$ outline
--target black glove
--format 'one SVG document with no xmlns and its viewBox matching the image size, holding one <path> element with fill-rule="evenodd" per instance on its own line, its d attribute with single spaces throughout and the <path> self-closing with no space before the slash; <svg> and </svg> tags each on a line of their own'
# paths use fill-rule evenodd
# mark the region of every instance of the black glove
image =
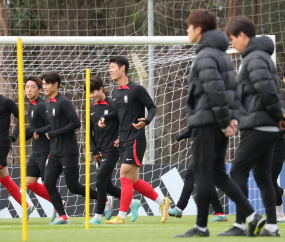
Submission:
<svg viewBox="0 0 285 242">
<path fill-rule="evenodd" d="M 185 132 L 176 136 L 176 139 L 178 142 L 184 139 L 189 138 L 190 138 L 192 134 L 192 130 L 188 128 Z"/>
</svg>

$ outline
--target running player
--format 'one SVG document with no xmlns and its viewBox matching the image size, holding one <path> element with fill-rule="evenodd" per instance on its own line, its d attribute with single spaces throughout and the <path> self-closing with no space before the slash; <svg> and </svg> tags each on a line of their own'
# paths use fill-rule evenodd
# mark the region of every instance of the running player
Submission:
<svg viewBox="0 0 285 242">
<path fill-rule="evenodd" d="M 121 196 L 121 189 L 113 185 L 111 179 L 112 173 L 119 158 L 119 150 L 118 148 L 119 144 L 118 140 L 119 120 L 115 119 L 111 121 L 106 121 L 107 126 L 103 129 L 98 127 L 98 120 L 104 115 L 114 111 L 113 100 L 105 95 L 103 81 L 98 77 L 90 77 L 90 97 L 94 100 L 91 104 L 90 115 L 91 113 L 91 150 L 96 161 L 100 163 L 100 168 L 96 177 L 97 199 L 96 213 L 93 219 L 89 220 L 91 224 L 102 224 L 102 216 L 104 211 L 104 207 L 108 207 L 113 205 L 113 197 L 109 196 L 106 205 L 105 204 L 107 192 L 111 195 L 119 199 Z M 141 203 L 139 200 L 132 199 L 130 206 L 132 214 L 131 222 L 134 222 L 138 215 L 138 209 Z M 105 209 L 106 220 L 110 219 L 112 215 L 112 210 L 108 209 Z"/>
<path fill-rule="evenodd" d="M 18 119 L 18 108 L 16 104 L 10 99 L 0 94 L 0 182 L 8 191 L 11 196 L 21 205 L 21 194 L 19 189 L 15 182 L 10 178 L 7 163 L 7 158 L 10 148 L 10 142 L 15 142 L 17 138 L 16 131 L 15 131 L 13 135 L 9 136 L 10 118 L 12 113 Z M 28 218 L 33 211 L 35 206 L 27 204 L 27 212 Z M 17 126 L 16 130 L 18 129 Z"/>
<path fill-rule="evenodd" d="M 63 170 L 67 186 L 70 192 L 84 196 L 85 196 L 85 186 L 79 183 L 79 173 L 78 164 L 79 152 L 75 130 L 81 126 L 80 121 L 71 103 L 67 97 L 58 92 L 61 82 L 60 76 L 56 71 L 52 71 L 43 74 L 42 78 L 43 82 L 43 88 L 46 95 L 50 97 L 46 107 L 46 111 L 49 123 L 49 125 L 34 134 L 35 138 L 38 135 L 45 135 L 50 141 L 50 150 L 49 157 L 46 163 L 45 176 L 45 186 L 48 192 L 50 199 L 52 202 L 59 215 L 59 216 L 50 223 L 50 225 L 65 224 L 71 223 L 66 215 L 60 195 L 56 187 L 57 180 Z M 90 198 L 97 199 L 97 192 L 90 188 Z"/>
<path fill-rule="evenodd" d="M 194 163 L 192 162 L 189 166 L 186 171 L 185 177 L 184 184 L 181 195 L 177 204 L 174 208 L 169 210 L 169 215 L 174 217 L 181 218 L 182 216 L 183 210 L 186 208 L 192 192 L 193 192 L 194 188 L 195 181 L 194 178 Z M 228 220 L 219 201 L 218 195 L 214 185 L 212 185 L 211 192 L 211 200 L 210 204 L 211 204 L 217 216 L 210 221 L 208 222 L 224 222 L 228 221 Z M 179 142 L 184 139 L 189 138 L 190 138 L 192 133 L 191 129 L 186 128 L 188 129 L 183 133 L 176 136 L 176 140 Z"/>
<path fill-rule="evenodd" d="M 120 131 L 119 129 L 120 139 L 120 143 L 119 145 L 120 151 L 121 171 L 120 169 L 121 192 L 121 199 L 120 208 L 118 216 L 111 220 L 104 222 L 107 224 L 119 224 L 126 223 L 125 219 L 133 196 L 133 189 L 159 204 L 162 215 L 161 222 L 164 223 L 168 217 L 168 209 L 171 202 L 170 199 L 159 196 L 149 184 L 139 178 L 139 172 L 146 147 L 145 126 L 149 124 L 155 116 L 156 108 L 152 100 L 146 90 L 141 86 L 128 79 L 127 75 L 129 66 L 129 61 L 124 57 L 118 56 L 110 59 L 110 70 L 111 78 L 119 85 L 114 88 L 112 95 L 114 102 L 114 106 L 115 110 L 112 113 L 104 115 L 98 123 L 99 127 L 104 128 L 109 120 L 119 119 Z M 145 119 L 145 106 L 148 110 L 148 117 Z"/>
</svg>

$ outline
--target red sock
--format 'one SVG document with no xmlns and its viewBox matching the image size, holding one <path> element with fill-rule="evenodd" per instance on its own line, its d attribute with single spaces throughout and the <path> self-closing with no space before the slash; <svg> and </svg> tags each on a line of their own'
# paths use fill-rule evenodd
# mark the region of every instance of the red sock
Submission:
<svg viewBox="0 0 285 242">
<path fill-rule="evenodd" d="M 138 192 L 144 196 L 149 198 L 154 201 L 158 198 L 158 193 L 155 192 L 152 186 L 148 183 L 140 179 L 138 181 L 133 184 L 133 188 Z"/>
<path fill-rule="evenodd" d="M 12 197 L 21 205 L 21 194 L 19 189 L 15 182 L 11 179 L 9 175 L 3 178 L 0 178 L 0 183 L 2 183 L 6 188 Z M 27 202 L 27 204 L 27 209 L 29 206 Z"/>
<path fill-rule="evenodd" d="M 128 212 L 129 207 L 133 197 L 133 188 L 132 179 L 126 178 L 120 178 L 121 184 L 121 190 L 120 207 L 120 211 L 123 212 Z"/>
<path fill-rule="evenodd" d="M 61 215 L 63 216 L 59 216 L 65 219 L 65 220 L 69 220 L 68 219 L 66 215 Z"/>
<path fill-rule="evenodd" d="M 224 213 L 217 213 L 216 216 L 224 216 L 226 214 Z"/>
<path fill-rule="evenodd" d="M 32 183 L 26 186 L 28 187 L 28 188 L 36 194 L 45 199 L 49 201 L 50 203 L 51 201 L 50 199 L 47 191 L 44 184 L 41 184 L 37 182 L 33 182 L 35 183 Z"/>
</svg>

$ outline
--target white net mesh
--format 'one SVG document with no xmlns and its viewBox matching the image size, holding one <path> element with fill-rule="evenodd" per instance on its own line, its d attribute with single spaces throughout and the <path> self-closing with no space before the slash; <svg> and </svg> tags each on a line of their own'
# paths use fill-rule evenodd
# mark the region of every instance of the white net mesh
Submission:
<svg viewBox="0 0 285 242">
<path fill-rule="evenodd" d="M 141 170 L 142 178 L 149 182 L 160 194 L 171 197 L 176 204 L 178 200 L 183 186 L 184 173 L 192 160 L 191 139 L 176 142 L 175 136 L 186 130 L 186 103 L 188 92 L 188 79 L 190 68 L 195 56 L 193 45 L 159 45 L 154 47 L 154 56 L 152 65 L 154 69 L 154 100 L 157 107 L 157 112 L 154 122 L 154 147 L 149 146 L 150 142 L 148 138 L 148 148 L 144 158 L 144 165 Z M 126 56 L 130 62 L 129 78 L 134 81 L 148 88 L 148 75 L 149 71 L 148 46 L 135 46 L 131 45 L 121 46 L 85 46 L 80 45 L 76 46 L 23 46 L 24 60 L 24 76 L 33 75 L 40 76 L 43 72 L 53 70 L 58 71 L 62 78 L 61 93 L 65 95 L 71 100 L 82 123 L 81 128 L 77 130 L 77 137 L 80 153 L 80 182 L 85 184 L 85 130 L 84 126 L 85 118 L 85 96 L 84 89 L 86 68 L 90 68 L 92 76 L 100 76 L 104 81 L 106 94 L 110 95 L 114 84 L 109 75 L 109 58 L 118 55 Z M 0 66 L 0 75 L 2 79 L 1 94 L 11 98 L 17 103 L 17 62 L 15 46 L 1 46 L 0 51 L 4 57 Z M 71 216 L 83 216 L 85 211 L 84 204 L 84 198 L 70 193 L 66 188 L 64 176 L 60 176 L 58 186 L 63 199 L 67 201 L 67 213 Z M 0 209 L 8 211 L 11 216 L 18 216 L 21 209 L 17 204 L 8 194 L 3 186 L 1 186 Z M 19 167 L 14 165 L 19 165 L 19 146 L 18 141 L 13 146 L 13 150 L 9 153 L 8 160 L 11 176 L 19 186 L 20 183 Z M 50 216 L 52 211 L 52 205 L 32 193 L 28 192 L 29 201 L 36 205 L 37 211 L 31 216 Z M 148 199 L 136 194 L 135 198 L 142 199 L 143 205 L 140 211 L 141 215 L 151 214 L 158 215 L 158 206 Z M 230 139 L 226 162 L 232 162 L 239 140 L 239 135 Z M 231 212 L 229 200 L 223 193 L 219 191 L 220 200 L 226 212 Z M 241 59 L 232 48 L 229 53 L 234 65 L 235 70 L 237 70 Z M 196 214 L 196 206 L 191 198 L 184 214 Z M 96 171 L 95 166 L 91 166 L 91 187 L 95 190 L 95 183 Z M 120 187 L 118 166 L 113 173 L 113 182 Z M 27 142 L 27 162 L 31 151 L 31 142 Z M 91 214 L 94 214 L 96 201 L 91 201 Z M 155 160 L 150 160 L 150 149 L 154 149 Z M 116 200 L 115 207 L 115 214 L 118 210 L 119 204 Z M 26 112 L 28 105 L 27 98 L 25 104 Z M 42 92 L 42 98 L 49 100 Z M 10 131 L 15 128 L 15 120 L 13 126 Z M 153 165 L 146 165 L 150 163 L 156 163 Z M 256 189 L 254 186 L 249 189 Z M 257 196 L 256 200 L 261 201 Z"/>
</svg>

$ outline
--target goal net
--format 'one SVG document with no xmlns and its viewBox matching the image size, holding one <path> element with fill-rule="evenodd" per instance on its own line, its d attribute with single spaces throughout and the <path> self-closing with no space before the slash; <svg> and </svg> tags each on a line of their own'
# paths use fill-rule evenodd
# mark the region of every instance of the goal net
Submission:
<svg viewBox="0 0 285 242">
<path fill-rule="evenodd" d="M 109 73 L 109 59 L 114 56 L 121 55 L 127 57 L 130 63 L 128 78 L 144 86 L 153 97 L 157 108 L 157 112 L 154 121 L 147 127 L 146 132 L 148 144 L 141 171 L 141 178 L 150 183 L 159 194 L 170 197 L 174 203 L 178 202 L 182 189 L 185 172 L 192 160 L 191 138 L 177 143 L 175 136 L 185 131 L 187 127 L 186 120 L 186 104 L 188 93 L 188 79 L 191 65 L 195 59 L 195 45 L 189 45 L 187 37 L 169 37 L 169 43 L 150 45 L 143 44 L 105 45 L 79 45 L 55 45 L 33 44 L 23 45 L 24 78 L 30 75 L 40 75 L 46 71 L 58 71 L 63 81 L 59 91 L 70 99 L 81 121 L 81 127 L 77 131 L 77 137 L 80 153 L 80 183 L 85 184 L 85 93 L 83 89 L 86 79 L 86 68 L 91 68 L 91 76 L 99 76 L 104 80 L 106 96 L 110 95 L 115 84 L 111 79 Z M 0 52 L 3 57 L 0 67 L 0 74 L 2 81 L 0 87 L 1 94 L 13 99 L 17 104 L 18 100 L 17 89 L 17 58 L 15 45 L 1 45 Z M 85 199 L 69 192 L 65 184 L 65 176 L 61 175 L 58 181 L 58 188 L 63 200 L 67 201 L 67 215 L 72 216 L 85 216 Z M 21 217 L 21 207 L 8 193 L 4 187 L 0 184 L 0 218 Z M 37 210 L 32 213 L 31 217 L 51 216 L 53 205 L 28 190 L 27 198 L 29 203 L 33 203 Z M 17 140 L 13 145 L 8 157 L 8 164 L 11 177 L 20 186 L 19 153 L 19 144 Z M 142 205 L 139 211 L 139 215 L 159 215 L 159 210 L 156 203 L 136 193 L 134 198 L 142 200 Z M 249 186 L 249 199 L 259 213 L 265 213 L 260 197 L 259 191 L 251 176 Z M 239 132 L 229 139 L 228 149 L 225 161 L 228 172 L 239 142 Z M 231 214 L 235 213 L 234 204 L 221 191 L 217 190 L 219 195 L 220 201 L 226 212 Z M 195 215 L 197 211 L 195 201 L 195 188 L 187 207 L 184 211 L 184 215 Z M 241 59 L 234 49 L 229 48 L 228 53 L 237 72 Z M 95 190 L 96 166 L 91 164 L 90 185 Z M 112 179 L 115 185 L 120 187 L 119 164 L 114 171 Z M 91 216 L 95 213 L 96 201 L 91 200 L 90 209 Z M 27 162 L 31 153 L 31 140 L 25 144 L 27 148 Z M 119 201 L 115 200 L 114 207 L 114 214 L 118 213 Z M 16 122 L 12 117 L 10 134 L 14 130 Z M 29 100 L 25 99 L 25 111 L 27 112 Z M 43 93 L 39 94 L 47 101 L 48 97 Z M 62 41 L 61 37 L 53 41 Z M 63 41 L 70 41 L 66 37 Z M 209 212 L 213 213 L 211 207 Z M 178 42 L 182 44 L 172 44 Z"/>
</svg>

